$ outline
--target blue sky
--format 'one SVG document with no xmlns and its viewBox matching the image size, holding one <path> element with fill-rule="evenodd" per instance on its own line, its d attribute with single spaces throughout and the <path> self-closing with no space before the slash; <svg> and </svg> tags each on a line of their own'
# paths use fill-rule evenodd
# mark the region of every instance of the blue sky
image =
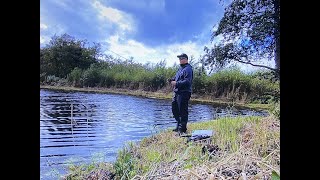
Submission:
<svg viewBox="0 0 320 180">
<path fill-rule="evenodd" d="M 224 14 L 224 9 L 232 0 L 203 0 L 199 1 L 191 0 L 90 0 L 40 0 L 40 45 L 41 47 L 48 43 L 54 34 L 59 35 L 66 33 L 80 40 L 86 40 L 91 43 L 101 43 L 103 52 L 115 56 L 120 55 L 125 58 L 133 57 L 135 62 L 144 63 L 150 62 L 155 63 L 165 60 L 168 66 L 178 63 L 177 54 L 185 53 L 198 59 L 200 55 L 204 55 L 203 46 L 214 46 L 210 41 L 212 28 L 217 24 Z"/>
</svg>

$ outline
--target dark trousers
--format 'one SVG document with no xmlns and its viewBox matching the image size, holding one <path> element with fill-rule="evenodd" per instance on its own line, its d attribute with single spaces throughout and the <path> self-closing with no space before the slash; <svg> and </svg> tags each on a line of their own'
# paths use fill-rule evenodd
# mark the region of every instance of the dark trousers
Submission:
<svg viewBox="0 0 320 180">
<path fill-rule="evenodd" d="M 188 105 L 191 95 L 191 93 L 189 92 L 183 92 L 181 93 L 174 93 L 174 95 L 172 101 L 172 111 L 173 115 L 177 122 L 177 127 L 176 129 L 180 132 L 186 132 L 187 128 L 188 116 Z"/>
</svg>

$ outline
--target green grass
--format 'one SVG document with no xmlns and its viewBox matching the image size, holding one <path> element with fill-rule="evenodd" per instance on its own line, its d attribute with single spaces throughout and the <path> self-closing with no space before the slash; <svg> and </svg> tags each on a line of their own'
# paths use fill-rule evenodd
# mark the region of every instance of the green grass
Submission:
<svg viewBox="0 0 320 180">
<path fill-rule="evenodd" d="M 157 134 L 144 138 L 138 144 L 129 143 L 120 151 L 114 164 L 110 165 L 108 171 L 114 173 L 114 179 L 129 179 L 133 178 L 138 179 L 155 177 L 160 178 L 179 179 L 183 178 L 190 179 L 198 178 L 203 179 L 227 177 L 231 174 L 236 179 L 241 176 L 245 176 L 250 179 L 255 178 L 267 177 L 271 178 L 272 172 L 279 175 L 280 165 L 280 121 L 270 116 L 265 118 L 259 117 L 226 117 L 211 121 L 194 123 L 189 123 L 187 132 L 190 133 L 194 130 L 199 129 L 212 129 L 214 134 L 210 142 L 205 143 L 187 142 L 187 137 L 180 137 L 169 129 L 161 131 Z M 221 149 L 214 154 L 204 151 L 204 147 L 217 145 Z M 81 174 L 78 169 L 71 170 L 69 176 L 76 174 Z M 85 172 L 89 171 L 88 167 Z"/>
<path fill-rule="evenodd" d="M 100 91 L 107 88 L 109 92 L 110 88 L 116 90 L 121 89 L 125 89 L 131 93 L 131 91 L 140 94 L 140 92 L 152 92 L 152 94 L 159 94 L 167 98 L 167 94 L 172 93 L 172 88 L 167 79 L 173 77 L 177 70 L 178 66 L 166 68 L 165 61 L 157 63 L 156 65 L 148 64 L 144 65 L 126 61 L 114 61 L 108 61 L 92 63 L 85 68 L 73 67 L 68 67 L 68 70 L 60 67 L 60 70 L 52 69 L 52 71 L 46 72 L 50 69 L 43 64 L 40 76 L 40 85 L 62 86 L 83 87 L 91 87 Z M 192 88 L 194 93 L 199 95 L 201 100 L 210 99 L 208 100 L 217 102 L 217 98 L 227 102 L 235 102 L 239 105 L 246 103 L 256 103 L 266 104 L 278 101 L 280 96 L 280 81 L 275 78 L 269 70 L 259 72 L 245 73 L 239 67 L 233 66 L 234 67 L 224 68 L 209 75 L 205 73 L 200 73 L 196 67 L 194 70 L 194 78 Z"/>
</svg>

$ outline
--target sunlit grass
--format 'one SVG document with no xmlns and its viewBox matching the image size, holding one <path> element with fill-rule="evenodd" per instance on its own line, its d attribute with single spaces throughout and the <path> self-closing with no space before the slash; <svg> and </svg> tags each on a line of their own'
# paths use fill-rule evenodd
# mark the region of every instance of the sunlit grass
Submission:
<svg viewBox="0 0 320 180">
<path fill-rule="evenodd" d="M 70 86 L 73 87 L 81 87 L 85 91 L 90 91 L 95 90 L 98 92 L 105 92 L 117 93 L 120 89 L 124 93 L 144 96 L 150 92 L 152 97 L 165 98 L 170 98 L 169 93 L 172 93 L 172 89 L 167 80 L 175 75 L 178 67 L 165 67 L 165 62 L 160 62 L 154 65 L 150 64 L 143 65 L 131 62 L 121 61 L 92 63 L 87 69 L 81 69 L 77 67 L 61 75 L 44 72 L 40 73 L 40 85 L 48 85 L 62 87 Z M 202 100 L 206 99 L 217 102 L 218 99 L 228 102 L 240 104 L 251 103 L 260 104 L 267 104 L 278 101 L 280 96 L 280 81 L 275 78 L 269 70 L 258 72 L 246 73 L 241 71 L 239 67 L 232 66 L 210 74 L 197 72 L 197 68 L 194 69 L 194 76 L 192 88 L 193 94 Z M 60 73 L 58 70 L 56 73 Z"/>
<path fill-rule="evenodd" d="M 164 178 L 173 179 L 192 179 L 196 178 L 203 179 L 215 178 L 220 179 L 229 177 L 238 178 L 242 176 L 246 176 L 246 178 L 270 178 L 273 171 L 279 174 L 280 168 L 280 125 L 278 120 L 271 117 L 226 117 L 211 121 L 192 123 L 188 124 L 188 133 L 198 129 L 210 129 L 215 132 L 210 141 L 200 143 L 192 142 L 188 142 L 186 137 L 180 137 L 169 129 L 163 130 L 156 134 L 142 139 L 139 143 L 128 143 L 123 149 L 119 151 L 116 162 L 110 166 L 108 171 L 113 173 L 115 179 L 149 179 L 156 178 L 160 179 Z M 214 153 L 206 151 L 205 147 L 213 146 L 214 145 L 220 148 Z M 82 174 L 74 169 L 71 173 L 76 172 Z M 89 172 L 87 167 L 86 172 Z"/>
</svg>

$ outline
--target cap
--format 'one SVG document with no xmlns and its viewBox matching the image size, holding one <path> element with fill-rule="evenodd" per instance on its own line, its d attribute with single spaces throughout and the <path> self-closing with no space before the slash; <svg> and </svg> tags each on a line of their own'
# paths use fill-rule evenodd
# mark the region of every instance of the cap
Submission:
<svg viewBox="0 0 320 180">
<path fill-rule="evenodd" d="M 181 54 L 177 56 L 178 58 L 185 57 L 187 60 L 188 58 L 188 56 L 184 53 Z"/>
</svg>

